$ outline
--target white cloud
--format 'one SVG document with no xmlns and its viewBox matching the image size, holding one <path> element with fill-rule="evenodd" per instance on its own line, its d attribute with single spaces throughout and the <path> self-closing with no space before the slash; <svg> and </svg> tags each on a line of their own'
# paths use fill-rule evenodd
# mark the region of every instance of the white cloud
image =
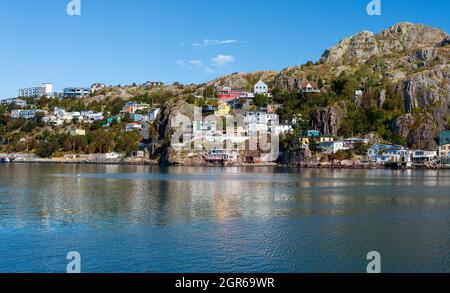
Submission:
<svg viewBox="0 0 450 293">
<path fill-rule="evenodd" d="M 234 62 L 235 61 L 235 57 L 231 55 L 219 55 L 211 59 L 212 63 L 217 66 L 222 67 L 222 66 L 226 66 Z"/>
<path fill-rule="evenodd" d="M 176 62 L 178 66 L 182 67 L 184 69 L 196 71 L 201 71 L 205 73 L 217 73 L 235 61 L 235 57 L 231 55 L 223 55 L 221 54 L 209 60 L 209 62 L 204 62 L 201 60 L 196 59 L 190 60 L 179 60 Z"/>
<path fill-rule="evenodd" d="M 243 43 L 243 42 L 236 40 L 232 39 L 224 40 L 216 40 L 207 39 L 197 42 L 190 42 L 182 43 L 181 45 L 185 47 L 203 48 L 212 46 L 216 46 L 232 44 L 236 44 Z"/>
<path fill-rule="evenodd" d="M 182 60 L 178 60 L 177 63 L 177 65 L 189 70 L 198 70 L 203 71 L 207 73 L 211 73 L 215 72 L 214 70 L 207 65 L 206 65 L 200 60 L 187 60 L 189 61 Z"/>
<path fill-rule="evenodd" d="M 187 62 L 190 64 L 196 66 L 203 66 L 203 65 L 202 61 L 198 60 L 191 60 Z"/>
</svg>

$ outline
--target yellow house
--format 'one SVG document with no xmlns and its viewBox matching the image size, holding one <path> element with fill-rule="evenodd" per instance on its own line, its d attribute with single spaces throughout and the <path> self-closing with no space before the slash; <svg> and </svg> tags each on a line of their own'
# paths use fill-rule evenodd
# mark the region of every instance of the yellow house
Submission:
<svg viewBox="0 0 450 293">
<path fill-rule="evenodd" d="M 449 158 L 450 156 L 450 144 L 444 144 L 439 147 L 439 157 L 442 158 Z"/>
<path fill-rule="evenodd" d="M 316 139 L 316 142 L 320 143 L 325 142 L 333 142 L 334 140 L 334 138 L 332 137 L 328 137 L 322 136 L 324 137 L 320 137 Z"/>
<path fill-rule="evenodd" d="M 328 137 L 323 136 L 319 137 L 301 137 L 300 139 L 300 143 L 303 144 L 309 145 L 310 143 L 310 142 L 314 141 L 318 143 L 327 142 L 333 142 L 334 140 L 334 138 L 332 137 Z"/>
<path fill-rule="evenodd" d="M 303 144 L 309 145 L 310 143 L 310 138 L 308 137 L 301 137 L 300 139 L 300 143 Z"/>
<path fill-rule="evenodd" d="M 220 116 L 223 117 L 229 114 L 231 110 L 230 104 L 229 106 L 228 103 L 221 101 L 218 104 L 218 110 L 214 112 L 216 116 Z"/>
</svg>

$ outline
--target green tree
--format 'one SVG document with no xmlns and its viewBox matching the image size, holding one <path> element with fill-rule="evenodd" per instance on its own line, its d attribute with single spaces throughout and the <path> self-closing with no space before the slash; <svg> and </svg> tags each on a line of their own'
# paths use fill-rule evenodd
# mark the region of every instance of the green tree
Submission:
<svg viewBox="0 0 450 293">
<path fill-rule="evenodd" d="M 52 135 L 46 139 L 39 142 L 36 149 L 36 155 L 43 158 L 50 158 L 56 152 L 60 150 L 61 146 L 60 144 L 57 136 Z"/>
<path fill-rule="evenodd" d="M 267 107 L 268 103 L 268 97 L 266 95 L 260 94 L 256 94 L 254 100 L 254 104 L 258 107 Z"/>
</svg>

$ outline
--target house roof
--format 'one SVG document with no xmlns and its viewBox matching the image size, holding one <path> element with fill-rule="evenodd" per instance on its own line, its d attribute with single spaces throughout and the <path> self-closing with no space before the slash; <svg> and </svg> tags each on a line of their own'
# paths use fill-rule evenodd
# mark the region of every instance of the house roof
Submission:
<svg viewBox="0 0 450 293">
<path fill-rule="evenodd" d="M 317 82 L 313 81 L 314 82 L 310 82 L 307 80 L 303 80 L 299 81 L 299 87 L 303 89 L 304 89 L 310 86 L 315 89 L 318 89 L 318 85 Z"/>
<path fill-rule="evenodd" d="M 267 84 L 261 80 L 260 80 L 254 85 L 257 86 L 267 86 Z"/>
</svg>

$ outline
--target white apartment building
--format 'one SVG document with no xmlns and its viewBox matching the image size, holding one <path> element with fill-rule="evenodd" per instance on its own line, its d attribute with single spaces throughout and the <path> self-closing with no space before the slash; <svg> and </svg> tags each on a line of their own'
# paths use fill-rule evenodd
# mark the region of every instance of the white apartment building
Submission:
<svg viewBox="0 0 450 293">
<path fill-rule="evenodd" d="M 53 96 L 53 84 L 49 83 L 43 83 L 42 86 L 36 87 L 25 88 L 19 89 L 19 97 L 38 98 L 40 98 L 44 96 L 49 96 L 47 97 Z"/>
</svg>

